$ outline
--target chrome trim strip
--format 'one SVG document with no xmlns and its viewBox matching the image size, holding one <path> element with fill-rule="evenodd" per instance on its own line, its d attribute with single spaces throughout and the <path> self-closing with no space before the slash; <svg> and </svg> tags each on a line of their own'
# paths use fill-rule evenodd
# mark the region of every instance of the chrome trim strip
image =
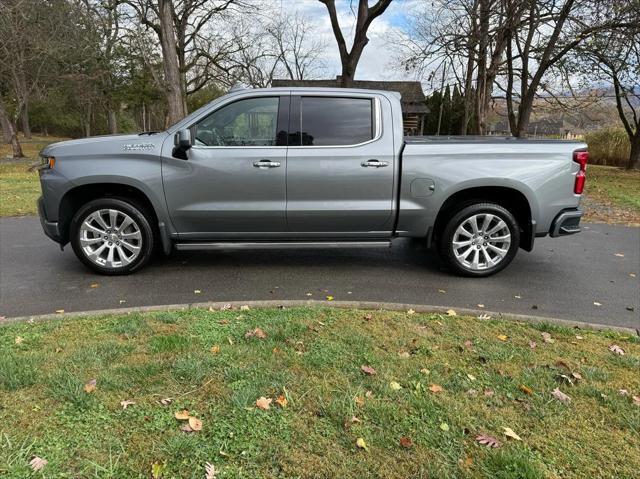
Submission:
<svg viewBox="0 0 640 479">
<path fill-rule="evenodd" d="M 386 241 L 333 241 L 311 242 L 211 242 L 177 243 L 175 246 L 177 250 L 185 251 L 194 250 L 242 250 L 283 249 L 318 249 L 341 248 L 383 248 L 391 246 L 391 240 Z"/>
</svg>

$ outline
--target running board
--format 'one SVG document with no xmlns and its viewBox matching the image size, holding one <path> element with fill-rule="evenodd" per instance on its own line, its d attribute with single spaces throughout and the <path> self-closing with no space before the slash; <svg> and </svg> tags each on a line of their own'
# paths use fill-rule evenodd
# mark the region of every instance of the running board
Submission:
<svg viewBox="0 0 640 479">
<path fill-rule="evenodd" d="M 386 240 L 382 241 L 324 241 L 272 242 L 200 242 L 178 243 L 175 246 L 177 250 L 185 251 L 186 250 L 248 250 L 271 249 L 313 249 L 346 248 L 387 248 L 391 246 L 391 240 Z"/>
</svg>

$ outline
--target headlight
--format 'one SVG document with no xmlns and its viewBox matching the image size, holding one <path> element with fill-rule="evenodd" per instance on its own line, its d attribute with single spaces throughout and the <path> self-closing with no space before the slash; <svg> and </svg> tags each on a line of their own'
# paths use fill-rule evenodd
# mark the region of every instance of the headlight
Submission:
<svg viewBox="0 0 640 479">
<path fill-rule="evenodd" d="M 53 169 L 55 165 L 55 157 L 51 156 L 41 156 L 41 162 L 40 169 Z"/>
</svg>

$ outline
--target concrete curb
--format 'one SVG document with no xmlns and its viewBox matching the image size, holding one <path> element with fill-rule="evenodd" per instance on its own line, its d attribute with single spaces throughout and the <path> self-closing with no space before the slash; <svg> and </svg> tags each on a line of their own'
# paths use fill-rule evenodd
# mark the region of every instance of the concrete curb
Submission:
<svg viewBox="0 0 640 479">
<path fill-rule="evenodd" d="M 532 323 L 547 323 L 570 328 L 577 328 L 604 331 L 611 331 L 634 336 L 640 336 L 640 331 L 634 328 L 599 324 L 556 318 L 496 312 L 477 309 L 457 308 L 429 305 L 385 302 L 353 301 L 288 300 L 264 300 L 260 301 L 244 301 L 208 302 L 134 307 L 40 315 L 6 318 L 0 322 L 0 326 L 23 322 L 38 322 L 77 317 L 94 317 L 107 315 L 167 311 L 186 311 L 192 309 L 211 309 L 218 310 L 225 306 L 230 305 L 235 308 L 245 305 L 254 308 L 296 307 L 330 307 L 346 309 L 377 310 L 406 311 L 410 309 L 422 313 L 441 313 L 446 314 L 447 310 L 454 309 L 458 314 L 473 316 L 487 315 L 494 319 L 501 319 Z"/>
</svg>

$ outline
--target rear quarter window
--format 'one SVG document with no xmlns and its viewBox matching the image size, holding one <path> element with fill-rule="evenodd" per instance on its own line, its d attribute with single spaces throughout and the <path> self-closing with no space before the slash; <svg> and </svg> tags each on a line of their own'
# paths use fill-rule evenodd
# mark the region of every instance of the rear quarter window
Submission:
<svg viewBox="0 0 640 479">
<path fill-rule="evenodd" d="M 301 131 L 300 140 L 302 146 L 330 146 L 353 145 L 368 141 L 374 138 L 373 115 L 373 100 L 368 98 L 320 97 L 301 97 Z"/>
</svg>

